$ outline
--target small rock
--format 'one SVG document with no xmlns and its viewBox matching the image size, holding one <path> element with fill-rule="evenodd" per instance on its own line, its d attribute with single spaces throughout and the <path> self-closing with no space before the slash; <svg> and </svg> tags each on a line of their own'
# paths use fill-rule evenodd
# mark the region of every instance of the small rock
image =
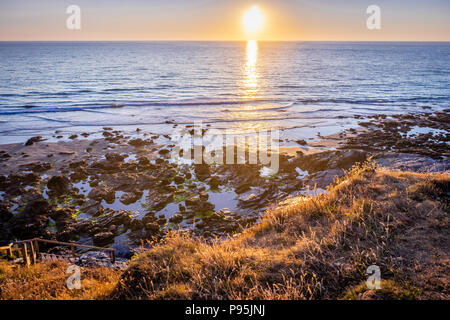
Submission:
<svg viewBox="0 0 450 320">
<path fill-rule="evenodd" d="M 112 242 L 114 239 L 114 234 L 111 232 L 101 232 L 94 235 L 93 240 L 94 244 L 99 246 L 103 246 L 108 244 Z"/>
<path fill-rule="evenodd" d="M 25 146 L 29 146 L 34 144 L 36 142 L 43 141 L 42 136 L 36 136 L 31 138 L 26 141 Z"/>
</svg>

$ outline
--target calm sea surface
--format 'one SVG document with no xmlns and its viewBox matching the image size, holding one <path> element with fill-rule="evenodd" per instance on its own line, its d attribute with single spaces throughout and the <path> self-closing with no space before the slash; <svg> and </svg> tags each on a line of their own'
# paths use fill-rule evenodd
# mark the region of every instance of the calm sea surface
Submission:
<svg viewBox="0 0 450 320">
<path fill-rule="evenodd" d="M 450 107 L 450 43 L 391 43 L 245 42 L 89 42 L 83 43 L 3 42 L 0 46 L 0 143 L 18 142 L 29 136 L 38 134 L 51 136 L 57 130 L 64 132 L 99 132 L 102 127 L 109 126 L 132 132 L 138 127 L 154 132 L 170 133 L 172 126 L 168 121 L 187 125 L 199 120 L 217 128 L 244 132 L 256 129 L 282 128 L 285 135 L 297 139 L 335 132 L 356 125 L 353 115 L 388 114 L 442 110 Z"/>
</svg>

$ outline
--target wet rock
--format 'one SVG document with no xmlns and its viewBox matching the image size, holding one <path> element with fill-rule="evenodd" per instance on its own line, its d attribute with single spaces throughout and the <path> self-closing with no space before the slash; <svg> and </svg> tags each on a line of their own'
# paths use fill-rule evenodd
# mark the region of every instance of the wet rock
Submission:
<svg viewBox="0 0 450 320">
<path fill-rule="evenodd" d="M 159 191 L 155 190 L 149 190 L 149 193 L 147 197 L 147 201 L 151 206 L 154 210 L 158 211 L 164 208 L 167 204 L 173 200 L 173 194 L 169 193 L 160 193 Z"/>
<path fill-rule="evenodd" d="M 135 138 L 137 139 L 133 139 L 128 142 L 128 144 L 135 147 L 139 147 L 144 146 L 149 144 L 149 142 L 141 139 L 142 138 Z"/>
<path fill-rule="evenodd" d="M 57 229 L 59 230 L 64 228 L 75 221 L 74 217 L 76 214 L 76 210 L 72 208 L 64 208 L 62 209 L 56 210 L 51 213 L 50 216 L 54 221 L 55 219 Z"/>
<path fill-rule="evenodd" d="M 185 203 L 188 208 L 201 212 L 205 212 L 209 211 L 214 210 L 214 204 L 207 202 L 204 198 L 202 199 L 201 200 L 200 196 L 196 196 L 189 199 L 185 200 Z"/>
<path fill-rule="evenodd" d="M 22 173 L 16 173 L 9 175 L 7 179 L 6 179 L 0 183 L 1 184 L 5 183 L 5 185 L 14 186 L 14 185 L 19 186 L 34 186 L 40 181 L 40 177 L 38 174 L 34 173 L 20 174 Z"/>
<path fill-rule="evenodd" d="M 164 216 L 163 214 L 162 216 L 158 217 L 157 222 L 159 225 L 163 225 L 166 224 L 167 221 L 165 217 Z"/>
<path fill-rule="evenodd" d="M 244 208 L 251 208 L 255 209 L 260 208 L 267 207 L 268 201 L 272 199 L 274 194 L 276 193 L 277 189 L 276 185 L 272 185 L 265 188 L 253 188 L 245 193 L 241 194 L 238 199 L 239 203 L 239 207 Z"/>
<path fill-rule="evenodd" d="M 11 155 L 5 151 L 0 151 L 0 159 L 3 160 L 7 160 L 7 159 L 11 158 Z"/>
<path fill-rule="evenodd" d="M 144 226 L 141 220 L 136 219 L 132 219 L 130 223 L 129 224 L 129 228 L 133 231 L 141 230 L 143 227 Z"/>
<path fill-rule="evenodd" d="M 203 191 L 199 193 L 199 196 L 200 200 L 205 201 L 207 201 L 209 197 L 208 193 Z"/>
<path fill-rule="evenodd" d="M 145 228 L 146 230 L 152 232 L 150 233 L 155 233 L 159 232 L 160 228 L 160 225 L 158 223 L 154 222 L 149 222 L 145 224 Z"/>
<path fill-rule="evenodd" d="M 109 175 L 105 178 L 105 184 L 110 188 L 114 190 L 118 190 L 126 192 L 132 192 L 136 190 L 137 184 L 138 174 L 132 173 L 121 172 Z M 150 179 L 149 175 L 145 174 L 140 178 L 141 182 L 145 182 L 146 179 Z"/>
<path fill-rule="evenodd" d="M 77 138 L 79 136 L 75 134 L 74 134 L 70 136 L 69 135 L 69 139 L 73 139 L 72 140 Z"/>
<path fill-rule="evenodd" d="M 189 199 L 186 199 L 185 202 L 186 206 L 191 207 L 195 207 L 199 206 L 199 205 L 201 201 L 199 196 L 195 196 L 197 197 L 193 197 Z"/>
<path fill-rule="evenodd" d="M 41 199 L 43 199 L 42 192 L 39 188 L 31 188 L 26 191 L 26 193 L 22 194 L 22 200 L 23 200 L 28 203 L 31 202 L 37 201 Z"/>
<path fill-rule="evenodd" d="M 352 167 L 355 163 L 360 163 L 364 162 L 367 158 L 367 152 L 358 150 L 348 150 L 338 156 L 337 162 L 335 166 L 337 168 L 344 169 L 348 169 Z"/>
<path fill-rule="evenodd" d="M 25 146 L 29 146 L 34 144 L 35 143 L 43 140 L 42 137 L 43 136 L 36 136 L 31 138 L 26 141 Z"/>
<path fill-rule="evenodd" d="M 174 182 L 177 184 L 182 184 L 185 180 L 185 178 L 181 176 L 178 175 L 174 177 Z"/>
<path fill-rule="evenodd" d="M 110 225 L 107 230 L 109 232 L 114 233 L 112 234 L 117 234 L 118 230 L 118 226 L 117 226 L 113 224 L 114 225 Z"/>
<path fill-rule="evenodd" d="M 91 166 L 91 168 L 96 169 L 101 169 L 107 171 L 117 171 L 121 169 L 122 165 L 122 163 L 120 162 L 111 161 L 107 160 L 99 160 L 101 161 L 94 162 Z"/>
<path fill-rule="evenodd" d="M 150 165 L 151 163 L 149 159 L 147 158 L 149 157 L 144 156 L 140 156 L 137 158 L 138 164 L 141 166 L 145 166 L 143 167 Z"/>
<path fill-rule="evenodd" d="M 418 172 L 445 172 L 450 166 L 450 160 L 446 159 L 439 161 L 428 156 L 421 155 L 417 154 L 404 154 L 394 153 L 388 152 L 390 153 L 383 153 L 377 154 L 374 158 L 375 162 L 378 166 L 393 170 L 411 171 Z"/>
<path fill-rule="evenodd" d="M 121 210 L 120 211 L 116 211 L 108 212 L 103 215 L 97 220 L 97 224 L 103 228 L 106 229 L 110 227 L 111 225 L 115 225 L 119 226 L 121 225 L 128 226 L 131 221 L 131 219 L 130 215 L 127 211 Z"/>
<path fill-rule="evenodd" d="M 111 162 L 122 162 L 125 158 L 126 157 L 122 155 L 117 153 L 107 153 L 105 156 L 106 159 Z"/>
<path fill-rule="evenodd" d="M 48 223 L 48 217 L 51 213 L 51 207 L 45 199 L 41 199 L 36 201 L 28 203 L 22 212 L 20 212 L 13 217 L 9 222 L 9 229 L 11 230 L 12 236 L 18 239 L 28 239 L 36 237 L 48 237 L 49 233 L 47 229 Z"/>
<path fill-rule="evenodd" d="M 174 215 L 170 218 L 169 217 L 169 222 L 177 224 L 181 222 L 183 219 L 183 215 L 179 213 L 178 213 Z"/>
<path fill-rule="evenodd" d="M 93 240 L 94 245 L 99 246 L 104 246 L 109 244 L 113 242 L 114 240 L 114 234 L 110 232 L 101 232 L 94 235 Z"/>
<path fill-rule="evenodd" d="M 19 166 L 20 169 L 23 170 L 27 170 L 35 172 L 42 172 L 50 170 L 54 166 L 50 163 L 46 162 L 38 162 L 34 163 L 30 163 Z"/>
<path fill-rule="evenodd" d="M 125 259 L 131 259 L 134 254 L 134 252 L 132 248 L 131 247 L 119 244 L 115 244 L 110 247 L 115 249 L 115 253 L 116 257 L 122 258 Z"/>
<path fill-rule="evenodd" d="M 19 196 L 26 192 L 26 189 L 23 187 L 19 185 L 8 185 L 5 190 L 5 193 L 11 196 Z"/>
<path fill-rule="evenodd" d="M 324 188 L 333 183 L 337 178 L 341 177 L 345 174 L 342 170 L 338 169 L 329 169 L 331 170 L 327 170 L 319 172 L 312 176 L 312 178 L 309 182 L 309 185 L 312 187 L 316 186 L 320 188 Z"/>
<path fill-rule="evenodd" d="M 73 225 L 72 226 L 73 229 L 75 234 L 79 235 L 81 234 L 92 235 L 98 232 L 98 230 L 93 230 L 96 228 L 94 222 L 89 220 L 83 220 L 85 221 L 80 221 Z"/>
<path fill-rule="evenodd" d="M 196 176 L 199 181 L 203 181 L 207 179 L 210 175 L 211 174 L 210 171 L 209 165 L 205 164 L 198 164 L 194 165 L 194 171 Z"/>
<path fill-rule="evenodd" d="M 124 193 L 120 198 L 120 200 L 123 204 L 128 205 L 134 203 L 140 199 L 142 198 L 143 193 L 140 191 L 136 190 L 135 192 Z"/>
<path fill-rule="evenodd" d="M 165 156 L 169 155 L 170 151 L 171 150 L 165 149 L 161 149 L 158 151 L 158 155 L 159 153 L 160 155 Z"/>
<path fill-rule="evenodd" d="M 81 211 L 90 215 L 95 216 L 102 214 L 102 209 L 103 209 L 100 202 L 95 200 L 91 200 L 93 199 L 87 201 L 80 207 Z"/>
<path fill-rule="evenodd" d="M 148 173 L 142 173 L 137 176 L 136 182 L 136 186 L 134 189 L 144 190 L 149 189 L 155 186 L 156 182 L 156 178 L 152 175 Z"/>
<path fill-rule="evenodd" d="M 80 161 L 75 161 L 70 163 L 69 166 L 70 168 L 74 170 L 78 170 L 81 167 L 85 167 L 86 163 L 85 159 Z"/>
<path fill-rule="evenodd" d="M 308 155 L 303 155 L 298 158 L 294 161 L 294 164 L 302 169 L 307 171 L 311 173 L 322 171 L 330 169 L 348 169 L 352 167 L 355 163 L 365 161 L 367 157 L 367 152 L 363 151 L 355 150 L 349 150 L 345 151 L 329 151 Z"/>
<path fill-rule="evenodd" d="M 80 181 L 85 180 L 87 179 L 89 174 L 88 173 L 87 169 L 83 167 L 79 167 L 76 171 L 71 174 L 70 175 L 70 179 L 73 181 Z"/>
<path fill-rule="evenodd" d="M 235 192 L 238 194 L 240 194 L 249 191 L 251 189 L 252 183 L 248 182 L 243 182 L 235 188 Z"/>
<path fill-rule="evenodd" d="M 208 183 L 212 189 L 216 189 L 220 186 L 221 182 L 219 178 L 215 176 L 213 176 L 208 182 Z"/>
<path fill-rule="evenodd" d="M 103 199 L 108 202 L 114 202 L 115 198 L 115 192 L 104 185 L 100 185 L 92 189 L 91 190 L 88 195 L 89 198 L 97 201 L 101 201 Z"/>
<path fill-rule="evenodd" d="M 149 212 L 142 218 L 141 222 L 142 221 L 144 225 L 150 222 L 155 222 L 157 219 L 154 214 L 154 212 Z"/>
<path fill-rule="evenodd" d="M 66 194 L 69 192 L 70 188 L 70 181 L 64 176 L 54 176 L 48 181 L 47 186 L 53 194 L 57 195 L 61 195 Z"/>
</svg>

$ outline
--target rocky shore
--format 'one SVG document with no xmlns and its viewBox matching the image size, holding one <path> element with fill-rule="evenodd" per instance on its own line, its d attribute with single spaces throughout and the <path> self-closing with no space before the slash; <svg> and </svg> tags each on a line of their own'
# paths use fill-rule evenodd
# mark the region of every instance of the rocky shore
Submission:
<svg viewBox="0 0 450 320">
<path fill-rule="evenodd" d="M 132 136 L 105 126 L 102 131 L 103 139 L 89 139 L 89 133 L 80 133 L 58 142 L 47 142 L 43 137 L 34 137 L 21 144 L 0 145 L 0 245 L 18 239 L 27 239 L 36 237 L 116 248 L 119 258 L 131 258 L 135 249 L 148 240 L 160 240 L 169 230 L 188 229 L 195 235 L 212 238 L 235 234 L 258 221 L 265 210 L 295 195 L 324 191 L 337 178 L 354 165 L 370 158 L 383 167 L 405 170 L 446 172 L 449 167 L 449 112 L 387 117 L 382 115 L 361 119 L 359 130 L 350 130 L 312 142 L 300 141 L 292 153 L 279 153 L 279 172 L 268 175 L 263 164 L 226 165 L 179 164 L 171 160 L 170 153 L 175 146 L 168 136 L 143 132 L 139 129 Z M 324 152 L 304 152 L 333 140 L 335 146 Z M 64 138 L 55 131 L 55 139 Z"/>
</svg>

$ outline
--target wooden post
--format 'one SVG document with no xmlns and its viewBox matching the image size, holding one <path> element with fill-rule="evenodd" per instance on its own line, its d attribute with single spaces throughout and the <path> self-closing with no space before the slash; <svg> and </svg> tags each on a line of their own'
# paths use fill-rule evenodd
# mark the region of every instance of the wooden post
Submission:
<svg viewBox="0 0 450 320">
<path fill-rule="evenodd" d="M 27 251 L 27 248 L 26 243 L 23 243 L 22 246 L 22 253 L 24 262 L 27 267 L 28 267 L 30 263 Z"/>
<path fill-rule="evenodd" d="M 73 245 L 72 244 L 71 249 L 73 258 L 75 258 L 76 253 L 75 250 L 75 246 Z"/>
<path fill-rule="evenodd" d="M 13 257 L 12 248 L 11 244 L 8 249 L 8 257 L 12 259 Z"/>
<path fill-rule="evenodd" d="M 37 258 L 39 254 L 39 247 L 38 240 L 36 239 L 32 240 L 34 241 L 34 246 L 36 254 Z"/>
<path fill-rule="evenodd" d="M 36 264 L 36 256 L 33 244 L 33 241 L 31 241 L 29 242 L 30 250 L 31 264 L 34 265 Z"/>
<path fill-rule="evenodd" d="M 113 249 L 111 252 L 111 260 L 114 265 L 115 262 L 115 252 Z"/>
</svg>

